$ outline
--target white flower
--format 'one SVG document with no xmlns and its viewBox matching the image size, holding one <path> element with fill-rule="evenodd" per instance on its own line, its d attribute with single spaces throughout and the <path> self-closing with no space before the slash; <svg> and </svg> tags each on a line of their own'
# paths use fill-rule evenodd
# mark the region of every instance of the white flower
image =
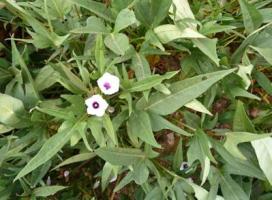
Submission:
<svg viewBox="0 0 272 200">
<path fill-rule="evenodd" d="M 97 83 L 100 89 L 103 93 L 107 95 L 111 95 L 118 92 L 119 91 L 120 81 L 118 77 L 111 74 L 107 72 L 105 73 L 104 73 L 102 77 L 100 77 L 97 81 Z"/>
<path fill-rule="evenodd" d="M 99 95 L 94 95 L 89 98 L 85 100 L 85 104 L 87 105 L 87 113 L 91 115 L 96 115 L 94 116 L 102 117 L 105 113 L 105 112 L 108 107 L 108 103 Z"/>
</svg>

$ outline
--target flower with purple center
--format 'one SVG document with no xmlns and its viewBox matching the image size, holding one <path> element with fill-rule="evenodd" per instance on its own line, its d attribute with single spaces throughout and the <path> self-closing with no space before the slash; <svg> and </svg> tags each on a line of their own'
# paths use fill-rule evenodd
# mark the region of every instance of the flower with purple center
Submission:
<svg viewBox="0 0 272 200">
<path fill-rule="evenodd" d="M 103 93 L 107 95 L 111 95 L 118 92 L 119 91 L 120 81 L 118 77 L 111 74 L 107 72 L 102 75 L 97 81 L 98 86 Z"/>
<path fill-rule="evenodd" d="M 85 104 L 87 105 L 87 113 L 91 115 L 96 115 L 94 116 L 102 117 L 105 113 L 105 112 L 108 107 L 108 103 L 103 99 L 101 95 L 94 95 L 89 98 L 85 100 Z"/>
</svg>

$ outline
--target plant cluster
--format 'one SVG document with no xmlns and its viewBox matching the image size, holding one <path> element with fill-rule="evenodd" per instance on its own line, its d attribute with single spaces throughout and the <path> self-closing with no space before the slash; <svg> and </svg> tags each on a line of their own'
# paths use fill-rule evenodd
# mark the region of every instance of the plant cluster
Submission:
<svg viewBox="0 0 272 200">
<path fill-rule="evenodd" d="M 72 199 L 98 200 L 103 199 L 170 200 L 268 200 L 272 199 L 272 83 L 272 0 L 113 0 L 109 1 L 85 0 L 1 0 L 0 7 L 0 199 Z"/>
</svg>

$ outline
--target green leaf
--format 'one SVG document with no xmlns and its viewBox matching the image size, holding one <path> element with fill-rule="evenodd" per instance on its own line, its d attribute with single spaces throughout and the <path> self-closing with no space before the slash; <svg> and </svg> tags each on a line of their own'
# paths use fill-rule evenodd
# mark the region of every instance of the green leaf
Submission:
<svg viewBox="0 0 272 200">
<path fill-rule="evenodd" d="M 206 55 L 218 66 L 219 66 L 219 61 L 216 50 L 217 39 L 201 38 L 199 39 L 192 39 L 192 41 L 196 47 L 197 47 Z"/>
<path fill-rule="evenodd" d="M 270 184 L 272 185 L 272 173 L 271 169 L 272 161 L 272 148 L 271 150 L 272 144 L 272 138 L 270 137 L 268 138 L 261 139 L 254 141 L 251 142 L 251 143 L 255 151 L 260 167 L 261 168 Z"/>
<path fill-rule="evenodd" d="M 88 0 L 89 1 L 83 0 L 68 0 L 71 2 L 75 4 L 88 10 L 98 16 L 110 22 L 114 22 L 112 15 L 112 14 L 109 9 L 108 9 L 104 3 L 96 2 L 98 1 Z"/>
<path fill-rule="evenodd" d="M 136 111 L 132 113 L 129 119 L 129 124 L 131 132 L 131 134 L 138 137 L 143 141 L 155 147 L 157 147 L 159 148 L 160 146 L 156 141 L 153 134 L 151 124 L 149 117 L 147 113 L 142 111 Z"/>
<path fill-rule="evenodd" d="M 225 164 L 223 170 L 230 174 L 240 175 L 244 176 L 255 177 L 262 180 L 265 178 L 263 173 L 262 172 L 259 168 L 259 167 L 254 164 L 256 163 L 254 163 L 249 160 L 243 160 L 238 158 L 234 156 L 228 151 L 227 151 L 221 143 L 214 140 L 212 140 L 212 143 L 213 147 L 216 151 L 223 159 Z"/>
<path fill-rule="evenodd" d="M 68 112 L 67 114 L 67 111 L 62 109 L 54 108 L 44 108 L 36 107 L 37 110 L 43 113 L 45 113 L 51 116 L 53 116 L 57 118 L 66 120 L 70 120 L 74 119 L 74 117 L 73 112 Z"/>
<path fill-rule="evenodd" d="M 105 38 L 104 42 L 106 46 L 116 54 L 119 55 L 125 55 L 125 53 L 129 48 L 129 41 L 128 37 L 124 34 L 120 33 L 112 33 L 114 34 L 110 34 Z"/>
<path fill-rule="evenodd" d="M 245 132 L 228 132 L 230 133 L 226 133 L 226 142 L 225 140 L 224 146 L 231 154 L 238 158 L 242 159 L 246 159 L 246 157 L 242 154 L 238 148 L 238 144 L 246 142 L 248 142 L 264 138 L 271 136 L 272 134 L 256 134 Z"/>
<path fill-rule="evenodd" d="M 239 65 L 239 68 L 237 74 L 238 75 L 241 77 L 245 86 L 244 88 L 247 90 L 251 84 L 251 74 L 254 67 L 251 63 L 250 65 L 245 66 L 243 65 Z"/>
<path fill-rule="evenodd" d="M 163 117 L 159 115 L 153 113 L 149 113 L 150 118 L 152 126 L 152 130 L 155 131 L 160 131 L 164 129 L 168 129 L 173 131 L 181 135 L 190 136 L 192 136 L 193 135 L 189 133 L 177 126 L 173 124 L 167 120 Z"/>
<path fill-rule="evenodd" d="M 22 117 L 26 116 L 26 112 L 23 104 L 20 100 L 8 95 L 0 93 L 0 123 L 13 127 L 19 127 L 23 125 L 22 122 Z"/>
<path fill-rule="evenodd" d="M 237 28 L 234 26 L 225 25 L 217 24 L 216 21 L 210 21 L 206 23 L 201 27 L 200 32 L 201 33 L 205 35 L 214 34 L 220 32 L 226 32 L 230 30 Z"/>
<path fill-rule="evenodd" d="M 184 158 L 183 157 L 183 145 L 182 138 L 179 138 L 178 146 L 177 146 L 173 160 L 172 164 L 173 168 L 175 171 L 179 171 Z"/>
<path fill-rule="evenodd" d="M 255 132 L 255 129 L 252 123 L 248 117 L 243 105 L 244 104 L 240 101 L 238 101 L 237 104 L 236 109 L 233 120 L 233 130 L 237 132 L 241 131 L 248 132 Z"/>
<path fill-rule="evenodd" d="M 272 65 L 272 60 L 271 56 L 272 52 L 272 47 L 263 47 L 253 46 L 249 46 L 256 51 L 262 56 L 263 56 L 266 61 L 271 65 Z"/>
<path fill-rule="evenodd" d="M 151 72 L 149 64 L 146 59 L 143 55 L 139 53 L 135 53 L 132 59 L 132 64 L 131 68 L 135 71 L 136 77 L 138 81 L 146 78 L 150 76 L 151 74 Z"/>
<path fill-rule="evenodd" d="M 192 29 L 187 27 L 183 29 L 175 25 L 169 24 L 165 24 L 167 25 L 162 25 L 155 28 L 154 31 L 157 35 L 162 43 L 168 43 L 174 40 L 184 38 L 188 39 L 191 38 L 205 38 L 205 36 Z"/>
<path fill-rule="evenodd" d="M 173 13 L 175 16 L 175 20 L 178 21 L 184 19 L 195 19 L 194 15 L 192 11 L 188 2 L 188 0 L 173 0 L 173 4 L 170 9 L 171 13 Z M 190 27 L 194 29 L 196 26 L 194 24 L 188 23 L 190 26 Z"/>
<path fill-rule="evenodd" d="M 87 25 L 85 27 L 81 27 L 71 30 L 71 33 L 83 34 L 84 33 L 97 33 L 108 34 L 109 32 L 109 31 L 104 24 L 104 23 L 101 19 L 94 16 L 92 16 L 87 19 Z"/>
<path fill-rule="evenodd" d="M 118 142 L 116 134 L 111 120 L 109 116 L 108 115 L 104 115 L 103 120 L 103 125 L 106 130 L 106 131 L 108 135 L 111 139 L 115 145 L 118 145 Z"/>
<path fill-rule="evenodd" d="M 211 146 L 208 138 L 206 134 L 201 130 L 197 130 L 196 134 L 195 135 L 191 140 L 190 142 L 190 146 L 187 153 L 188 161 L 191 166 L 194 162 L 194 161 L 199 160 L 201 164 L 202 170 L 202 180 L 201 184 L 202 186 L 205 182 L 207 178 L 210 171 L 210 160 L 211 160 L 216 163 L 215 159 L 214 159 L 212 153 L 211 155 L 210 146 Z"/>
<path fill-rule="evenodd" d="M 136 164 L 135 164 L 133 168 L 133 180 L 134 180 L 136 184 L 140 185 L 144 184 L 147 180 L 149 175 L 149 171 L 145 163 L 146 162 L 140 162 Z"/>
<path fill-rule="evenodd" d="M 164 80 L 169 79 L 176 75 L 179 72 L 177 71 L 175 72 L 169 72 L 164 75 L 153 75 L 149 77 L 145 78 L 134 83 L 132 83 L 131 87 L 130 87 L 126 90 L 129 92 L 138 92 L 148 90 L 158 85 Z"/>
<path fill-rule="evenodd" d="M 19 64 L 21 68 L 22 78 L 23 79 L 25 83 L 25 87 L 27 87 L 28 85 L 29 92 L 25 92 L 28 98 L 27 97 L 28 102 L 27 102 L 30 106 L 34 106 L 40 98 L 39 94 L 34 83 L 34 81 L 30 72 L 22 56 L 17 48 L 16 44 L 15 44 L 14 40 L 11 41 L 12 49 L 12 62 L 13 66 L 16 66 L 17 62 Z"/>
<path fill-rule="evenodd" d="M 96 154 L 92 152 L 90 153 L 83 153 L 76 155 L 73 156 L 65 160 L 59 164 L 55 167 L 54 167 L 53 171 L 54 170 L 61 167 L 71 164 L 84 161 L 89 160 L 96 156 Z"/>
<path fill-rule="evenodd" d="M 14 180 L 17 180 L 21 178 L 52 158 L 53 156 L 57 154 L 57 152 L 61 150 L 61 149 L 70 139 L 77 131 L 77 129 L 81 126 L 86 124 L 80 121 L 73 123 L 66 121 L 61 126 L 58 131 L 58 133 L 51 137 L 44 143 L 42 147 L 39 151 L 27 164 L 18 174 L 15 178 Z"/>
<path fill-rule="evenodd" d="M 246 194 L 243 190 L 239 185 L 239 184 L 234 181 L 231 177 L 230 175 L 225 175 L 227 174 L 221 175 L 223 174 L 219 173 L 220 175 L 220 184 L 223 195 L 225 200 L 248 200 L 248 198 Z"/>
<path fill-rule="evenodd" d="M 113 165 L 123 165 L 125 166 L 132 165 L 146 159 L 146 157 L 145 153 L 140 150 L 141 149 L 125 148 L 117 148 L 119 147 L 111 148 L 107 147 L 103 147 L 96 150 L 95 153 L 100 157 Z"/>
<path fill-rule="evenodd" d="M 37 197 L 47 197 L 53 195 L 62 190 L 66 189 L 68 187 L 60 186 L 43 186 L 41 187 L 35 188 L 33 192 L 33 194 Z"/>
<path fill-rule="evenodd" d="M 117 171 L 119 166 L 115 166 L 110 164 L 111 163 L 106 162 L 103 168 L 101 177 L 101 181 L 102 191 L 104 191 L 109 183 L 110 183 L 111 179 L 115 177 L 116 176 L 118 175 L 113 172 Z"/>
<path fill-rule="evenodd" d="M 262 16 L 256 8 L 255 6 L 249 3 L 245 0 L 239 0 L 239 5 L 240 3 L 241 10 L 243 17 L 244 25 L 247 32 L 249 34 L 251 33 L 261 26 L 262 22 Z"/>
<path fill-rule="evenodd" d="M 234 71 L 234 69 L 226 70 L 205 74 L 173 83 L 169 88 L 171 95 L 165 95 L 158 92 L 150 96 L 148 103 L 142 97 L 137 103 L 137 107 L 140 109 L 151 111 L 158 114 L 163 115 L 171 114 L 186 104 L 198 97 L 206 91 L 215 83 Z"/>
<path fill-rule="evenodd" d="M 199 112 L 207 114 L 211 116 L 213 115 L 201 102 L 195 99 L 194 100 L 184 105 L 186 107 Z"/>
<path fill-rule="evenodd" d="M 67 66 L 60 62 L 57 64 L 51 64 L 52 67 L 58 72 L 59 72 L 60 77 L 58 80 L 63 86 L 72 92 L 77 94 L 88 93 L 89 90 L 88 89 L 80 78 L 72 72 L 71 73 L 71 69 L 67 67 Z"/>
<path fill-rule="evenodd" d="M 133 11 L 128 9 L 129 8 L 126 8 L 121 11 L 120 12 L 118 15 L 116 19 L 114 28 L 114 32 L 118 32 L 137 22 L 135 15 Z"/>
<path fill-rule="evenodd" d="M 59 78 L 58 74 L 50 65 L 46 65 L 40 70 L 36 77 L 34 82 L 36 87 L 38 91 L 41 91 L 48 88 L 57 82 L 58 78 Z"/>
<path fill-rule="evenodd" d="M 257 71 L 254 74 L 254 76 L 260 86 L 270 95 L 272 95 L 272 83 L 264 73 Z"/>
<path fill-rule="evenodd" d="M 159 25 L 162 20 L 167 16 L 168 12 L 169 9 L 172 2 L 171 0 L 159 0 L 161 1 L 153 0 L 143 0 L 139 1 L 136 1 L 136 3 L 134 6 L 135 13 L 136 17 L 142 24 L 148 28 L 157 27 L 155 26 Z"/>
</svg>

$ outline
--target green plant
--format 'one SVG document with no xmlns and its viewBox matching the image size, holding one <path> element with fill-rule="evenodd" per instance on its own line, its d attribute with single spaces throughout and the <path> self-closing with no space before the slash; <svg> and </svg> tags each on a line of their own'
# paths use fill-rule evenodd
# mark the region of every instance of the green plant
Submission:
<svg viewBox="0 0 272 200">
<path fill-rule="evenodd" d="M 113 0 L 108 3 L 90 0 L 50 0 L 22 1 L 4 0 L 0 4 L 0 17 L 3 27 L 12 34 L 0 43 L 0 155 L 0 199 L 145 199 L 176 199 L 221 200 L 272 199 L 272 174 L 270 168 L 272 163 L 271 136 L 272 121 L 271 102 L 272 89 L 271 80 L 272 28 L 272 0 L 255 1 L 177 0 Z"/>
</svg>

